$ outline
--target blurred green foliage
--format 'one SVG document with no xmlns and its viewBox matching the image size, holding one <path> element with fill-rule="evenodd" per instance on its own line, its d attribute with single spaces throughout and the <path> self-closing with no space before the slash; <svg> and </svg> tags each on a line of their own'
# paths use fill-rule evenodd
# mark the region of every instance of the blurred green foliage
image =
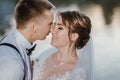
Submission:
<svg viewBox="0 0 120 80">
<path fill-rule="evenodd" d="M 104 13 L 104 17 L 105 17 L 106 24 L 110 24 L 111 22 L 111 17 L 113 14 L 113 10 L 114 8 L 119 6 L 120 8 L 120 0 L 48 0 L 51 1 L 56 7 L 63 6 L 67 6 L 74 3 L 78 5 L 80 7 L 84 7 L 88 5 L 95 4 L 101 5 L 103 9 Z M 9 23 L 5 21 L 5 16 L 12 14 L 13 14 L 15 5 L 19 0 L 0 0 L 0 33 L 3 34 L 4 34 L 4 30 L 5 28 L 3 27 L 10 26 L 5 24 L 7 23 Z M 6 4 L 3 4 L 4 3 Z"/>
<path fill-rule="evenodd" d="M 66 5 L 68 5 L 74 3 L 78 4 L 79 6 L 80 7 L 81 7 L 92 4 L 97 4 L 102 6 L 104 12 L 104 16 L 105 18 L 106 24 L 110 24 L 111 22 L 111 17 L 113 14 L 113 9 L 116 7 L 120 6 L 120 0 L 58 0 L 60 1 L 56 0 L 49 0 L 57 6 Z"/>
</svg>

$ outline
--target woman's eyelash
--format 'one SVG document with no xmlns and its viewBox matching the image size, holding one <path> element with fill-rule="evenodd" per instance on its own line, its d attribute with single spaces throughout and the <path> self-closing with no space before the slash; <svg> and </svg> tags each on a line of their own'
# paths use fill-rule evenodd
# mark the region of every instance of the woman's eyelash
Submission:
<svg viewBox="0 0 120 80">
<path fill-rule="evenodd" d="M 64 28 L 60 27 L 57 29 L 61 30 Z"/>
</svg>

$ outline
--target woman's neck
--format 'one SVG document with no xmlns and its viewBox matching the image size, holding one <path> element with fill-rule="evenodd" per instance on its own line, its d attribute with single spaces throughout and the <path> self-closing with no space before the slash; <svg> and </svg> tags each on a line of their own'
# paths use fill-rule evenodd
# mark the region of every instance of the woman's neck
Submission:
<svg viewBox="0 0 120 80">
<path fill-rule="evenodd" d="M 77 58 L 77 54 L 75 49 L 70 47 L 61 47 L 63 48 L 59 48 L 57 52 L 56 60 L 61 61 L 65 61 L 71 59 L 69 60 L 73 59 L 76 59 Z"/>
</svg>

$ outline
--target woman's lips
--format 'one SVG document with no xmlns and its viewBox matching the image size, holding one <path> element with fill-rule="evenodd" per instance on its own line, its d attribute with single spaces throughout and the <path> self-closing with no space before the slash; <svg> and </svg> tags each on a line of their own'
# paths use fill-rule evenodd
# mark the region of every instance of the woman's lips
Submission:
<svg viewBox="0 0 120 80">
<path fill-rule="evenodd" d="M 52 36 L 52 40 L 58 38 L 56 36 Z"/>
</svg>

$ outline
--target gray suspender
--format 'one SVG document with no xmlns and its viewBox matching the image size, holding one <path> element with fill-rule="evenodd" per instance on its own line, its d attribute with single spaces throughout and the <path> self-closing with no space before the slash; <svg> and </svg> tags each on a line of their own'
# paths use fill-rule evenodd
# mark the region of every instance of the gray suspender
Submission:
<svg viewBox="0 0 120 80">
<path fill-rule="evenodd" d="M 13 45 L 9 43 L 0 43 L 0 46 L 7 46 L 12 48 L 16 50 L 20 56 L 23 62 L 24 66 L 24 68 L 25 68 L 25 63 L 24 59 L 23 59 L 21 54 L 19 50 Z M 23 80 L 25 80 L 26 70 L 24 69 L 24 76 Z M 2 41 L 5 37 L 1 40 Z"/>
<path fill-rule="evenodd" d="M 22 57 L 22 56 L 17 48 L 13 45 L 9 43 L 1 43 L 0 46 L 5 45 L 3 46 L 8 46 L 14 49 L 18 52 L 21 57 Z"/>
</svg>

